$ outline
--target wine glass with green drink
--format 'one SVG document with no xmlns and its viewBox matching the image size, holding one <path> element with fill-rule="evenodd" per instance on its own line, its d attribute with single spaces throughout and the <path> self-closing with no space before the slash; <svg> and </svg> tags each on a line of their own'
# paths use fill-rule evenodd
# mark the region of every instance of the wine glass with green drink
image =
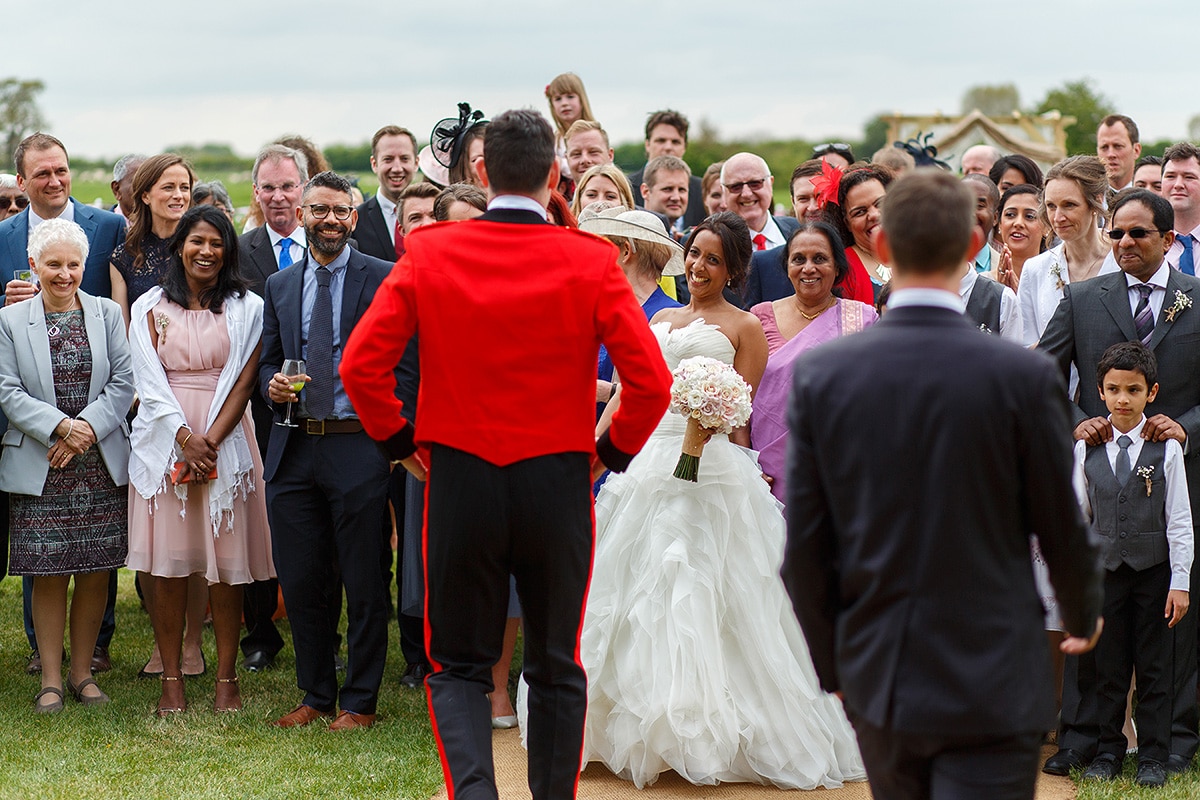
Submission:
<svg viewBox="0 0 1200 800">
<path fill-rule="evenodd" d="M 290 387 L 298 396 L 305 386 L 305 372 L 306 366 L 304 360 L 294 359 L 285 359 L 282 364 L 281 373 L 289 379 Z M 296 403 L 288 402 L 285 417 L 282 421 L 278 421 L 274 424 L 287 427 L 299 427 L 296 423 L 292 422 L 292 410 Z"/>
</svg>

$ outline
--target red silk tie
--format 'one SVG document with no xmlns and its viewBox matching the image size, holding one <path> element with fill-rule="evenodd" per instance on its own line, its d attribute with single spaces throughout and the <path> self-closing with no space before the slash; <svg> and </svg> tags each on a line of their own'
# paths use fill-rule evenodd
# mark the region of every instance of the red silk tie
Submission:
<svg viewBox="0 0 1200 800">
<path fill-rule="evenodd" d="M 405 252 L 404 239 L 399 220 L 397 217 L 394 232 L 394 247 L 397 260 L 402 257 Z"/>
<path fill-rule="evenodd" d="M 756 251 L 767 250 L 767 239 L 764 234 L 761 233 L 754 236 L 753 241 Z"/>
</svg>

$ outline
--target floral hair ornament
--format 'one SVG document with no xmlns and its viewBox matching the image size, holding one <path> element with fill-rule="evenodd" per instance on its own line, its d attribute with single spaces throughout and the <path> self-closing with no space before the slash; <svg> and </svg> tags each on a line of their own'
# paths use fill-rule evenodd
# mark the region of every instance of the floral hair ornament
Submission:
<svg viewBox="0 0 1200 800">
<path fill-rule="evenodd" d="M 836 203 L 840 184 L 843 176 L 842 170 L 826 161 L 822 161 L 821 167 L 822 171 L 820 175 L 815 175 L 811 179 L 819 204 L 823 208 L 829 203 Z"/>
<path fill-rule="evenodd" d="M 473 110 L 468 103 L 461 101 L 458 105 L 459 114 L 458 118 L 446 118 L 435 124 L 430 136 L 432 153 L 438 163 L 448 168 L 453 168 L 462 157 L 467 134 L 476 127 L 487 122 L 481 110 Z"/>
</svg>

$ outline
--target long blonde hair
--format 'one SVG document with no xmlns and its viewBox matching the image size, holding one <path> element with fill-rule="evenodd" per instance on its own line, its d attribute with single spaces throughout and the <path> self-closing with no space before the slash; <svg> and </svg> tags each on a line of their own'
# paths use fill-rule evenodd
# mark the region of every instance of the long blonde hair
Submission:
<svg viewBox="0 0 1200 800">
<path fill-rule="evenodd" d="M 618 167 L 611 163 L 592 166 L 580 178 L 571 207 L 572 212 L 578 217 L 582 209 L 582 195 L 589 181 L 596 177 L 605 177 L 614 183 L 621 198 L 621 203 L 629 209 L 635 208 L 632 188 L 628 179 Z"/>
<path fill-rule="evenodd" d="M 579 120 L 595 121 L 586 90 L 581 79 L 576 74 L 568 72 L 557 76 L 545 87 L 545 95 L 550 105 L 551 117 L 555 124 L 560 138 L 564 137 L 569 124 L 560 119 L 554 109 L 553 96 L 567 94 L 574 94 L 579 97 L 581 110 Z"/>
</svg>

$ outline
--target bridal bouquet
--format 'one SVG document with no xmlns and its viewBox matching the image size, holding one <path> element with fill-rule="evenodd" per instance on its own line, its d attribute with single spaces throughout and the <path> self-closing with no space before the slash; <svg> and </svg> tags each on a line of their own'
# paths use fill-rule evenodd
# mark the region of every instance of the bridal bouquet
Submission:
<svg viewBox="0 0 1200 800">
<path fill-rule="evenodd" d="M 751 412 L 751 388 L 732 367 L 718 360 L 702 356 L 683 359 L 673 373 L 670 410 L 685 417 L 687 422 L 682 451 L 674 473 L 675 478 L 697 482 L 699 461 L 705 444 L 712 435 L 718 433 L 726 434 L 748 422 Z"/>
</svg>

